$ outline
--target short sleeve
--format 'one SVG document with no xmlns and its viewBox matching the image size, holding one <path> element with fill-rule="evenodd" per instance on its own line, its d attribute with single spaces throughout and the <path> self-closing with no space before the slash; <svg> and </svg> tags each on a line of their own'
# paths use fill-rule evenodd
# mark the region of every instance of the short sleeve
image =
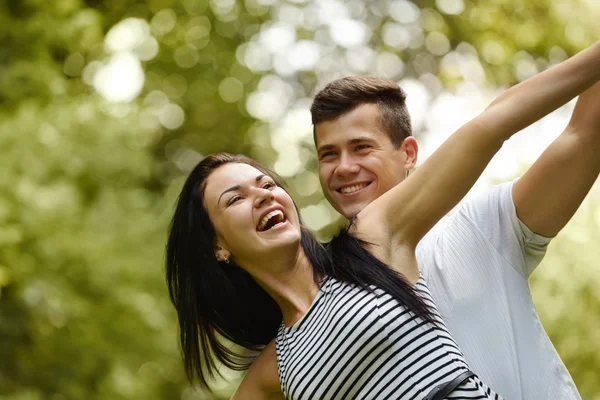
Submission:
<svg viewBox="0 0 600 400">
<path fill-rule="evenodd" d="M 505 259 L 512 267 L 524 277 L 528 278 L 544 257 L 549 243 L 551 239 L 535 233 L 528 228 L 517 216 L 512 196 L 512 188 L 515 181 L 497 185 L 489 191 L 470 200 L 461 205 L 457 212 L 462 216 L 469 219 L 488 241 Z"/>
</svg>

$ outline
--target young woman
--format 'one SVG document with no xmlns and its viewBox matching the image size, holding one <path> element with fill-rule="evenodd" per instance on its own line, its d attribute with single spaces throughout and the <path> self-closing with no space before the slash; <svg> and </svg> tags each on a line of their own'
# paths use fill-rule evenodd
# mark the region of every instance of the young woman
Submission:
<svg viewBox="0 0 600 400">
<path fill-rule="evenodd" d="M 238 399 L 337 399 L 364 398 L 422 399 L 448 382 L 453 382 L 452 396 L 463 398 L 499 398 L 476 377 L 468 373 L 468 366 L 440 319 L 416 264 L 414 250 L 421 237 L 464 196 L 504 141 L 513 134 L 562 105 L 600 79 L 600 43 L 578 55 L 508 90 L 472 121 L 460 128 L 413 175 L 362 210 L 348 229 L 323 248 L 302 226 L 295 204 L 274 175 L 253 160 L 221 153 L 207 157 L 191 173 L 178 200 L 167 247 L 167 277 L 171 298 L 178 312 L 184 361 L 189 378 L 198 377 L 203 384 L 216 373 L 216 361 L 235 369 L 246 369 L 254 358 L 234 345 L 260 352 L 233 398 Z"/>
</svg>

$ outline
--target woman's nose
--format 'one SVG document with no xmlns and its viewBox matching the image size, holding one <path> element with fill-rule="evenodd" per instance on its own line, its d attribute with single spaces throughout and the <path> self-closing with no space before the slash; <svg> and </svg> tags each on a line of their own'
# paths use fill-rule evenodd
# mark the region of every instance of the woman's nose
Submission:
<svg viewBox="0 0 600 400">
<path fill-rule="evenodd" d="M 256 190 L 260 191 L 256 195 L 255 203 L 254 204 L 256 208 L 260 207 L 266 203 L 272 201 L 274 197 L 272 192 L 270 190 L 261 188 Z"/>
</svg>

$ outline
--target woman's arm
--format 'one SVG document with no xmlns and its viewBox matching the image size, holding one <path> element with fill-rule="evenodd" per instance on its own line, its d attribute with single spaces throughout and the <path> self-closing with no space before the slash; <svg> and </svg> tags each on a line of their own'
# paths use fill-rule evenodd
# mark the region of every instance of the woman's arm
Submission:
<svg viewBox="0 0 600 400">
<path fill-rule="evenodd" d="M 252 364 L 241 383 L 230 400 L 286 400 L 281 390 L 279 379 L 276 354 L 275 342 L 273 339 L 265 348 Z"/>
<path fill-rule="evenodd" d="M 459 129 L 413 174 L 403 182 L 374 201 L 358 215 L 356 229 L 367 241 L 373 232 L 378 232 L 377 237 L 388 236 L 393 244 L 402 244 L 414 248 L 427 231 L 443 216 L 462 199 L 478 178 L 495 153 L 499 150 L 506 139 L 566 103 L 600 79 L 600 41 L 569 59 L 509 89 L 492 102 L 485 111 Z"/>
</svg>

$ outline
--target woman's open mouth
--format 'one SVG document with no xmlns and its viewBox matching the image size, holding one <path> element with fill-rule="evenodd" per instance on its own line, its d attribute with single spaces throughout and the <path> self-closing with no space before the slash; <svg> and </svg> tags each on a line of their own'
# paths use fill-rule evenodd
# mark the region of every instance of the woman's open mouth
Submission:
<svg viewBox="0 0 600 400">
<path fill-rule="evenodd" d="M 277 226 L 286 222 L 287 220 L 284 214 L 281 210 L 273 210 L 265 215 L 260 221 L 256 229 L 261 232 L 269 230 Z"/>
</svg>

